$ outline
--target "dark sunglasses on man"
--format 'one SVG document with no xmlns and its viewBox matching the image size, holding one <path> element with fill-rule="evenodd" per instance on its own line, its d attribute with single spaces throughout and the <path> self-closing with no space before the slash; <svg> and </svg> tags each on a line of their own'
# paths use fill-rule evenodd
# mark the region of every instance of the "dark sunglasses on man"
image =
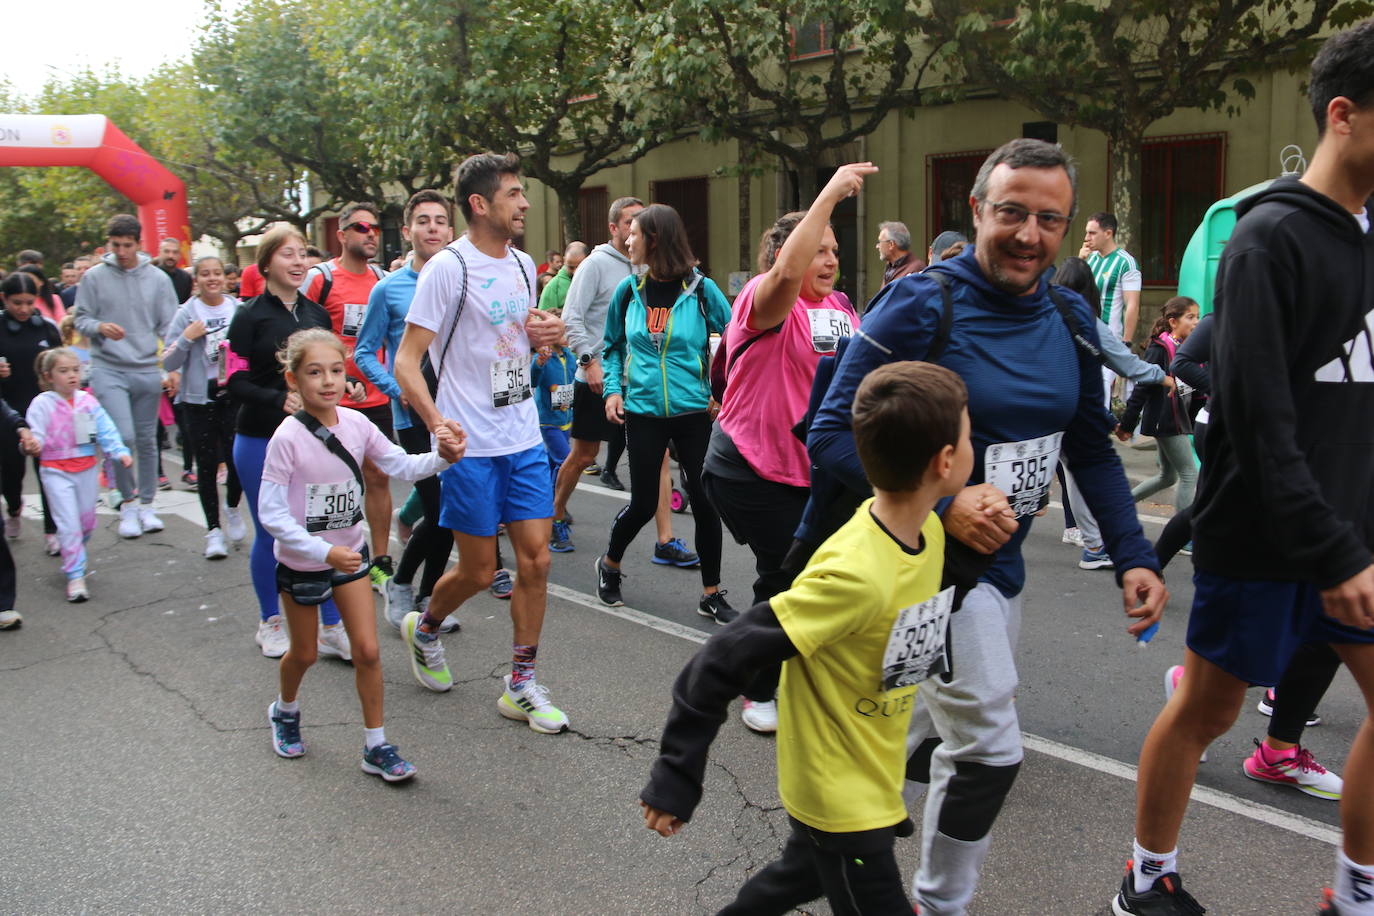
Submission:
<svg viewBox="0 0 1374 916">
<path fill-rule="evenodd" d="M 361 234 L 366 235 L 376 233 L 380 231 L 380 225 L 364 221 L 357 221 L 344 228 L 355 230 Z"/>
</svg>

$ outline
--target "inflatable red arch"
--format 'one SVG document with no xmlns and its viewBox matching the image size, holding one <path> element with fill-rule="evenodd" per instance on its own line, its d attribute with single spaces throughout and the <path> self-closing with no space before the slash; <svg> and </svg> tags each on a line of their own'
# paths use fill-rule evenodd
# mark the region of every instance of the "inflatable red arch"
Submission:
<svg viewBox="0 0 1374 916">
<path fill-rule="evenodd" d="M 191 238 L 184 183 L 128 137 L 104 115 L 34 115 L 0 114 L 0 166 L 58 167 L 88 167 L 136 205 L 142 228 L 141 246 L 151 254 L 155 254 L 162 239 L 174 238 L 181 242 L 183 266 L 187 261 Z"/>
</svg>

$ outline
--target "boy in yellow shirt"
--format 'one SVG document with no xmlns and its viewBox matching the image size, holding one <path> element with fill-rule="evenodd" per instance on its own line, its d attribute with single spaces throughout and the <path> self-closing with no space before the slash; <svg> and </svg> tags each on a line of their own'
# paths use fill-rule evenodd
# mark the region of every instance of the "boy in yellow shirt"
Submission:
<svg viewBox="0 0 1374 916">
<path fill-rule="evenodd" d="M 896 362 L 875 369 L 859 387 L 852 409 L 857 451 L 876 495 L 818 550 L 789 590 L 757 605 L 712 637 L 678 676 L 658 758 L 640 798 L 647 827 L 666 837 L 679 831 L 699 802 L 708 749 L 727 715 L 727 706 L 762 666 L 782 662 L 777 740 L 779 791 L 793 829 L 780 859 L 755 874 L 721 914 L 780 914 L 825 895 L 836 914 L 910 914 L 912 909 L 892 851 L 897 831 L 911 832 L 902 796 L 908 727 L 917 683 L 944 670 L 946 629 L 955 589 L 940 590 L 945 535 L 934 505 L 963 488 L 973 470 L 966 388 L 955 373 L 925 362 Z"/>
</svg>

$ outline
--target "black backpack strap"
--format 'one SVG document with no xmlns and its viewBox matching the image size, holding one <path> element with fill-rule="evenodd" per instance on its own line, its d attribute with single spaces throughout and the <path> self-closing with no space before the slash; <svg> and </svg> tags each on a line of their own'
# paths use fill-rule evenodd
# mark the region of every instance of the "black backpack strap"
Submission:
<svg viewBox="0 0 1374 916">
<path fill-rule="evenodd" d="M 326 448 L 343 462 L 353 474 L 360 488 L 360 493 L 365 493 L 365 484 L 362 472 L 354 458 L 343 445 L 341 441 L 335 436 L 315 417 L 303 409 L 298 411 L 293 415 L 296 420 L 301 423 L 324 444 Z"/>
<path fill-rule="evenodd" d="M 1099 363 L 1103 361 L 1102 352 L 1080 328 L 1068 304 L 1058 292 L 1054 283 L 1049 283 L 1048 288 L 1048 293 L 1076 346 Z"/>
<path fill-rule="evenodd" d="M 940 289 L 942 300 L 942 310 L 939 324 L 925 355 L 924 362 L 936 363 L 943 352 L 948 342 L 952 327 L 953 319 L 953 309 L 952 298 L 947 275 L 942 271 L 937 270 L 927 272 L 935 281 Z"/>
</svg>

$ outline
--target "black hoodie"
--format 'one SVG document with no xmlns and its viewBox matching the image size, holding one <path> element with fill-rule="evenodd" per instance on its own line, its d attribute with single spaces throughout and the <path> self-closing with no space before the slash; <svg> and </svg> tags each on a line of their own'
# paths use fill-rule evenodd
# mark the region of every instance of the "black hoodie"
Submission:
<svg viewBox="0 0 1374 916">
<path fill-rule="evenodd" d="M 1374 234 L 1364 233 L 1349 211 L 1295 179 L 1284 178 L 1237 205 L 1238 222 L 1224 250 L 1217 275 L 1211 372 L 1213 391 L 1206 464 L 1195 508 L 1195 563 L 1203 571 L 1234 578 L 1302 581 L 1329 589 L 1370 566 L 1374 534 Z"/>
</svg>

